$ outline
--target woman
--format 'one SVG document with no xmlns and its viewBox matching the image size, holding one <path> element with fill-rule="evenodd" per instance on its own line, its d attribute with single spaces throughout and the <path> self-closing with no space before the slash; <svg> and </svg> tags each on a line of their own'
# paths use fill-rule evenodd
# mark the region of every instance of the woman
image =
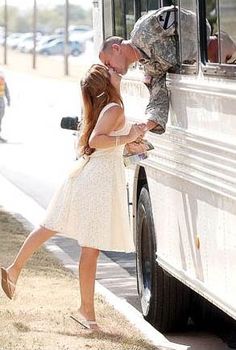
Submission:
<svg viewBox="0 0 236 350">
<path fill-rule="evenodd" d="M 124 145 L 143 135 L 144 127 L 135 125 L 130 127 L 125 119 L 122 100 L 120 94 L 120 76 L 102 65 L 96 64 L 89 69 L 81 84 L 84 112 L 83 126 L 79 144 L 81 156 L 73 169 L 64 183 L 54 196 L 49 206 L 44 220 L 39 228 L 31 232 L 25 241 L 14 261 L 8 268 L 1 268 L 2 276 L 2 287 L 6 295 L 11 299 L 14 295 L 16 282 L 24 265 L 33 253 L 47 240 L 57 233 L 63 233 L 78 240 L 81 247 L 81 254 L 79 266 L 79 271 L 81 298 L 81 303 L 78 313 L 79 323 L 88 328 L 95 330 L 99 329 L 96 323 L 94 304 L 94 290 L 97 260 L 100 250 L 133 252 L 133 242 L 129 226 L 124 169 L 122 156 Z"/>
</svg>

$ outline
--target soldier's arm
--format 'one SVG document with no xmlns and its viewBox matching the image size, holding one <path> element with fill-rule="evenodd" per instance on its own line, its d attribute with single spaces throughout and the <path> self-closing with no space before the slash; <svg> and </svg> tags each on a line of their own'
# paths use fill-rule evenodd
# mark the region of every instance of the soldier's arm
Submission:
<svg viewBox="0 0 236 350">
<path fill-rule="evenodd" d="M 146 108 L 146 115 L 148 120 L 146 125 L 149 130 L 155 133 L 161 134 L 165 132 L 167 120 L 168 120 L 169 104 L 169 100 L 168 93 L 166 85 L 166 75 L 160 77 L 153 77 L 152 81 L 149 87 L 150 97 L 149 102 Z"/>
</svg>

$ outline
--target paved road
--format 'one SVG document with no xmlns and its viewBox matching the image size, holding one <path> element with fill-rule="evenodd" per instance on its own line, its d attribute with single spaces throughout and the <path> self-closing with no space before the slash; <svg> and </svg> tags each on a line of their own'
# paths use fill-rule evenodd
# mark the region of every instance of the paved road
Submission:
<svg viewBox="0 0 236 350">
<path fill-rule="evenodd" d="M 40 204 L 44 208 L 46 208 L 50 198 L 55 189 L 68 171 L 74 159 L 74 137 L 71 131 L 61 130 L 59 126 L 61 117 L 67 115 L 77 115 L 80 111 L 79 88 L 76 83 L 53 80 L 49 80 L 8 72 L 7 76 L 12 96 L 12 105 L 7 111 L 3 125 L 4 135 L 9 141 L 5 144 L 0 144 L 0 173 Z M 134 254 L 124 254 L 108 253 L 102 256 L 98 273 L 98 278 L 103 285 L 127 300 L 134 306 L 139 309 L 140 307 L 137 294 L 135 272 L 135 259 Z M 169 340 L 179 343 L 191 345 L 193 350 L 220 350 L 229 349 L 221 340 L 214 335 L 207 333 L 198 333 L 194 331 L 181 334 L 174 334 L 168 335 Z M 70 255 L 76 261 L 79 255 L 79 248 L 73 240 L 66 240 L 56 237 L 57 244 Z"/>
</svg>

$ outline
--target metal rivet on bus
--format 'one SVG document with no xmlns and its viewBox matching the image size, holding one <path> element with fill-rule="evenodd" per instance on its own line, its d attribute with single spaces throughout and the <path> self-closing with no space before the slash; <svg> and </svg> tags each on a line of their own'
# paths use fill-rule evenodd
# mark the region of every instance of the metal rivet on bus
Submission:
<svg viewBox="0 0 236 350">
<path fill-rule="evenodd" d="M 197 249 L 200 249 L 200 240 L 198 236 L 196 236 L 196 245 Z"/>
</svg>

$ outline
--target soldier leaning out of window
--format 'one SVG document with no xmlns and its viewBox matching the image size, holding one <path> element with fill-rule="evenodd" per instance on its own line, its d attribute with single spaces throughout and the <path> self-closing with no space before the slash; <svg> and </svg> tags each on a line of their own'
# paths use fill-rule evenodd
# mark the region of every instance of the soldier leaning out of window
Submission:
<svg viewBox="0 0 236 350">
<path fill-rule="evenodd" d="M 146 108 L 146 127 L 153 132 L 161 134 L 165 132 L 169 108 L 169 102 L 168 93 L 166 85 L 166 72 L 175 72 L 179 67 L 176 23 L 179 18 L 182 28 L 181 35 L 182 46 L 181 50 L 182 56 L 182 62 L 187 61 L 192 62 L 196 61 L 197 53 L 196 30 L 196 15 L 189 10 L 181 9 L 178 15 L 178 8 L 173 6 L 168 6 L 149 13 L 143 16 L 135 23 L 130 40 L 125 40 L 121 37 L 109 37 L 103 43 L 100 50 L 99 58 L 107 67 L 112 68 L 119 74 L 124 75 L 127 71 L 129 66 L 137 61 L 143 65 L 145 74 L 144 81 L 149 90 L 150 94 L 149 102 Z M 208 27 L 210 36 L 210 24 L 207 22 Z"/>
</svg>

